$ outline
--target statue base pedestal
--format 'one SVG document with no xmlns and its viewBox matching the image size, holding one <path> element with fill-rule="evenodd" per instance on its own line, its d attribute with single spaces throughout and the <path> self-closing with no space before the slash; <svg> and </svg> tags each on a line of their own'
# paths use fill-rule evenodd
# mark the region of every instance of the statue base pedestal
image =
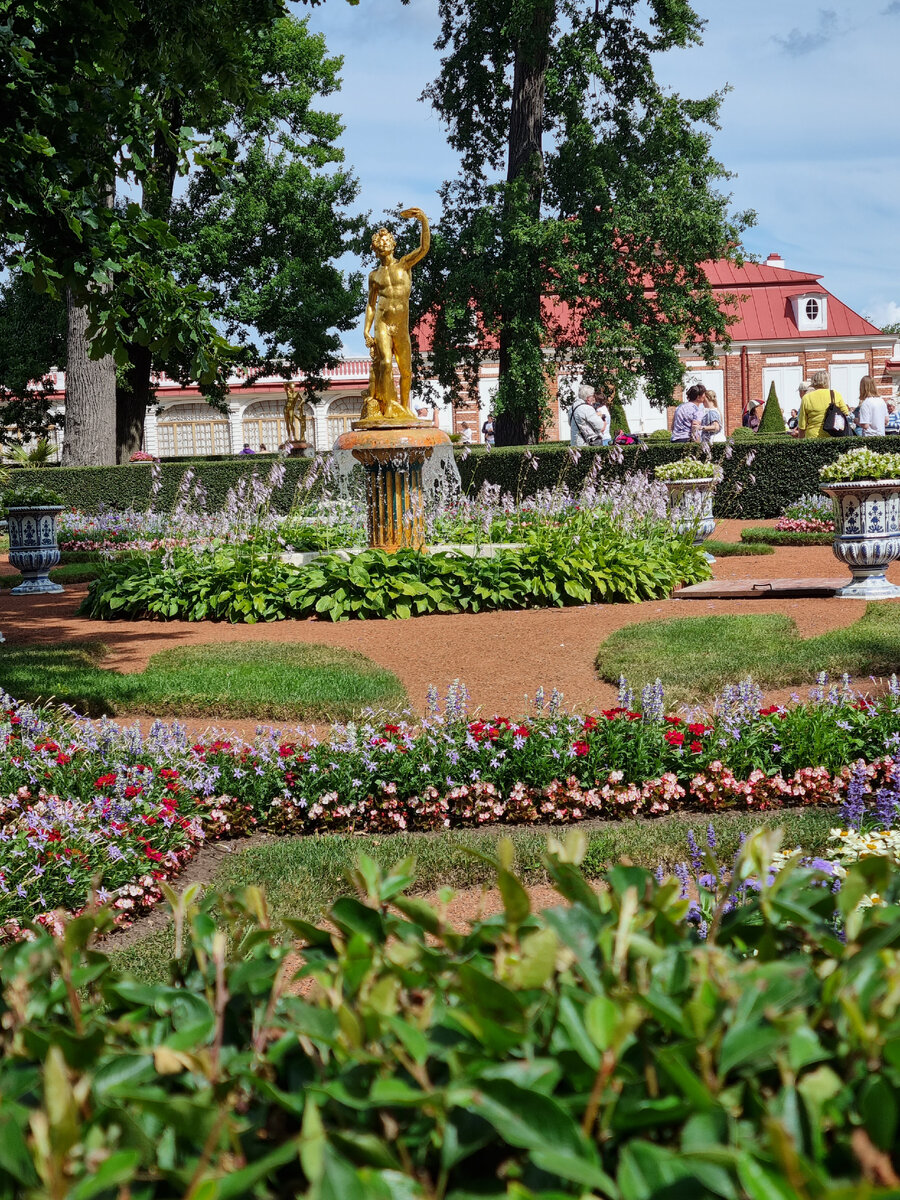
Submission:
<svg viewBox="0 0 900 1200">
<path fill-rule="evenodd" d="M 303 441 L 291 441 L 286 445 L 288 446 L 287 453 L 288 457 L 308 457 L 312 448 L 309 442 Z"/>
<path fill-rule="evenodd" d="M 348 450 L 366 469 L 368 546 L 390 552 L 405 548 L 423 550 L 426 544 L 424 495 L 422 485 L 422 468 L 435 446 L 450 443 L 447 434 L 425 421 L 400 422 L 377 420 L 353 423 L 351 432 L 342 434 L 335 443 L 335 449 Z"/>
</svg>

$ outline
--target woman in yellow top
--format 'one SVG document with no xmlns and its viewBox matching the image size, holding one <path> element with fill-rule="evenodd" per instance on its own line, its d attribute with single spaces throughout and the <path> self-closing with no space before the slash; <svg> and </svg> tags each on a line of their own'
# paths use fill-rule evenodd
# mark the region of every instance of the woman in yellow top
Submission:
<svg viewBox="0 0 900 1200">
<path fill-rule="evenodd" d="M 846 434 L 850 433 L 850 415 L 849 410 L 840 393 L 830 391 L 827 371 L 815 371 L 810 378 L 813 388 L 802 397 L 798 418 L 799 438 L 819 438 L 829 436 L 822 430 L 823 422 L 833 396 L 834 403 L 847 418 Z"/>
</svg>

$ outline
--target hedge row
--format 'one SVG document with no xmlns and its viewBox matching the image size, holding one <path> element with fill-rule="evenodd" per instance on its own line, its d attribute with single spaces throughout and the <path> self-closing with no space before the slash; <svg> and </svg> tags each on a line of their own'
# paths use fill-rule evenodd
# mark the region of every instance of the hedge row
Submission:
<svg viewBox="0 0 900 1200">
<path fill-rule="evenodd" d="M 99 467 L 48 467 L 16 471 L 16 485 L 27 486 L 41 484 L 60 493 L 68 505 L 89 512 L 105 507 L 142 510 L 149 505 L 151 486 L 151 469 L 147 462 L 117 466 Z M 217 460 L 187 460 L 169 461 L 161 463 L 161 486 L 153 507 L 159 510 L 170 510 L 174 507 L 180 483 L 186 471 L 190 468 L 206 490 L 210 507 L 221 507 L 229 490 L 242 478 L 256 471 L 263 476 L 267 475 L 273 460 L 256 461 L 249 457 Z M 310 460 L 302 458 L 285 459 L 286 473 L 284 484 L 274 493 L 273 500 L 279 511 L 286 512 L 290 509 L 298 483 L 311 465 Z"/>
<path fill-rule="evenodd" d="M 716 492 L 715 512 L 718 517 L 751 520 L 778 517 L 789 503 L 820 489 L 819 468 L 854 446 L 870 446 L 881 451 L 897 447 L 897 439 L 871 438 L 798 440 L 773 436 L 737 442 L 730 450 L 724 443 L 713 445 L 713 458 L 723 466 L 724 476 Z M 611 479 L 633 469 L 652 472 L 654 468 L 683 456 L 685 448 L 668 442 L 636 443 L 621 447 L 621 462 L 606 449 L 582 448 L 577 464 L 570 461 L 568 448 L 560 444 L 531 447 L 527 460 L 523 448 L 473 449 L 467 457 L 457 456 L 465 491 L 476 491 L 485 480 L 515 495 L 528 496 L 542 488 L 555 486 L 561 479 L 575 487 L 586 477 L 598 455 L 603 457 L 600 478 Z"/>
<path fill-rule="evenodd" d="M 714 458 L 724 466 L 724 478 L 716 492 L 716 516 L 753 520 L 779 516 L 787 504 L 806 494 L 819 491 L 819 468 L 853 446 L 867 445 L 884 450 L 884 438 L 799 440 L 770 437 L 736 443 L 727 459 L 724 443 L 713 446 Z M 608 449 L 584 448 L 576 464 L 571 461 L 568 445 L 555 443 L 530 447 L 461 450 L 456 454 L 465 492 L 476 492 L 484 482 L 499 485 L 502 490 L 523 497 L 564 482 L 576 487 L 587 475 L 598 455 L 602 461 L 601 478 L 612 479 L 634 469 L 649 471 L 684 454 L 684 447 L 662 442 L 639 444 L 621 447 L 621 457 Z M 16 472 L 16 480 L 26 486 L 40 483 L 61 492 L 67 503 L 89 512 L 104 506 L 144 508 L 148 504 L 151 481 L 150 467 L 144 463 L 110 467 L 24 469 Z M 268 472 L 268 462 L 247 457 L 221 460 L 170 461 L 162 463 L 162 485 L 155 507 L 172 509 L 184 471 L 191 467 L 207 491 L 211 505 L 221 505 L 227 493 L 241 477 L 256 471 Z M 310 459 L 286 459 L 286 479 L 273 498 L 278 511 L 287 512 L 299 483 L 310 466 Z M 751 464 L 746 463 L 750 451 L 755 455 Z"/>
</svg>

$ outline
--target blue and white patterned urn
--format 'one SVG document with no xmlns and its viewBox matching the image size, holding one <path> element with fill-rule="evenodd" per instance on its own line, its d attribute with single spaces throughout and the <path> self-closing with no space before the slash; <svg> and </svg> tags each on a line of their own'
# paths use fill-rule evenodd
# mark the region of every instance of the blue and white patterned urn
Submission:
<svg viewBox="0 0 900 1200">
<path fill-rule="evenodd" d="M 12 507 L 8 508 L 9 562 L 23 574 L 23 582 L 11 590 L 12 595 L 27 595 L 63 592 L 63 587 L 49 579 L 49 571 L 60 563 L 60 554 L 57 541 L 57 517 L 63 506 L 31 506 L 27 507 Z"/>
<path fill-rule="evenodd" d="M 835 531 L 833 550 L 836 557 L 850 568 L 853 580 L 836 594 L 843 598 L 879 599 L 900 598 L 900 588 L 888 582 L 885 575 L 888 565 L 900 557 L 900 479 L 889 480 L 844 482 L 822 485 L 821 490 L 833 500 Z"/>
<path fill-rule="evenodd" d="M 671 524 L 677 533 L 693 533 L 693 543 L 699 546 L 712 534 L 716 523 L 713 513 L 713 496 L 717 480 L 707 477 L 691 479 L 664 480 L 668 493 L 668 511 Z M 707 553 L 706 558 L 711 562 L 716 561 Z"/>
</svg>

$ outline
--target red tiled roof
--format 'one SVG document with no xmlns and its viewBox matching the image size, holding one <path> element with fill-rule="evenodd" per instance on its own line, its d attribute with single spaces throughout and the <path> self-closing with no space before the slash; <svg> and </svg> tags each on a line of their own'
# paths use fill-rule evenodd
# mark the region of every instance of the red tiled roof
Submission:
<svg viewBox="0 0 900 1200">
<path fill-rule="evenodd" d="M 704 262 L 703 268 L 722 309 L 737 318 L 727 331 L 734 342 L 802 340 L 842 337 L 873 337 L 882 333 L 879 329 L 840 301 L 818 282 L 822 277 L 816 274 L 763 264 L 747 263 L 740 266 L 726 260 Z M 827 329 L 800 331 L 794 319 L 791 298 L 806 294 L 827 297 Z M 544 305 L 548 318 L 564 328 L 572 322 L 568 307 L 554 298 L 545 298 Z M 415 332 L 421 349 L 428 352 L 433 334 L 433 321 L 424 317 Z"/>
</svg>

